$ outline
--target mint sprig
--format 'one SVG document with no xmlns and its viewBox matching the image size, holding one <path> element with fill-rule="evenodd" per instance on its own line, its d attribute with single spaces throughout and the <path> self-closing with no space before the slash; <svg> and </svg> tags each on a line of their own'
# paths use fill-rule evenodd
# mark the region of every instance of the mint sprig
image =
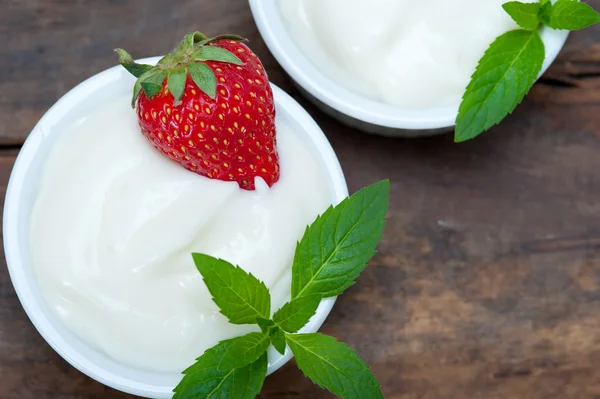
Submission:
<svg viewBox="0 0 600 399">
<path fill-rule="evenodd" d="M 284 355 L 286 350 L 286 345 L 285 334 L 283 330 L 280 328 L 276 327 L 270 332 L 271 342 L 274 347 L 280 354 Z"/>
<path fill-rule="evenodd" d="M 263 283 L 242 269 L 223 260 L 200 254 L 193 254 L 193 259 L 222 314 L 235 324 L 256 324 L 258 331 L 230 340 L 224 341 L 204 353 L 195 364 L 183 372 L 184 378 L 174 390 L 174 399 L 228 398 L 233 399 L 253 399 L 260 392 L 266 373 L 266 353 L 270 344 L 283 355 L 288 346 L 296 357 L 299 368 L 316 384 L 345 399 L 382 398 L 380 386 L 370 369 L 352 349 L 330 337 L 320 334 L 308 334 L 298 333 L 315 313 L 322 299 L 340 294 L 353 284 L 375 252 L 375 246 L 381 238 L 389 195 L 389 181 L 383 181 L 359 191 L 336 206 L 330 208 L 307 228 L 296 250 L 292 274 L 292 300 L 281 307 L 271 318 L 269 291 Z"/>
<path fill-rule="evenodd" d="M 539 76 L 545 57 L 545 48 L 539 31 L 544 25 L 552 29 L 579 30 L 600 22 L 600 15 L 588 5 L 577 0 L 558 0 L 554 3 L 549 0 L 540 0 L 535 3 L 527 3 L 512 1 L 504 4 L 503 8 L 522 29 L 507 32 L 496 39 L 490 46 L 481 59 L 463 96 L 456 121 L 455 142 L 462 142 L 474 138 L 500 122 L 513 111 L 529 91 Z"/>
</svg>

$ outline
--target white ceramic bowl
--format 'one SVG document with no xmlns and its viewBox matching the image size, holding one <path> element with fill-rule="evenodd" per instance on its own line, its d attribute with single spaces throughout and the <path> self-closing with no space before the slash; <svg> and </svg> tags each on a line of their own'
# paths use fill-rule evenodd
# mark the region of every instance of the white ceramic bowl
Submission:
<svg viewBox="0 0 600 399">
<path fill-rule="evenodd" d="M 273 55 L 306 96 L 324 111 L 344 123 L 370 133 L 394 136 L 415 137 L 431 135 L 446 132 L 453 129 L 459 105 L 427 109 L 409 109 L 396 107 L 373 100 L 360 95 L 332 80 L 307 58 L 303 52 L 297 45 L 285 25 L 277 5 L 280 0 L 249 0 L 254 19 L 263 38 Z M 558 31 L 544 28 L 541 34 L 546 47 L 546 57 L 542 72 L 542 75 L 555 59 L 563 46 L 568 36 L 568 31 Z"/>
<path fill-rule="evenodd" d="M 27 139 L 18 157 L 11 175 L 6 195 L 4 214 L 4 243 L 7 263 L 12 282 L 23 307 L 34 325 L 46 341 L 70 364 L 92 378 L 113 388 L 135 395 L 151 398 L 170 398 L 172 389 L 181 379 L 181 374 L 151 372 L 134 368 L 120 363 L 87 344 L 64 327 L 47 306 L 39 288 L 31 262 L 29 241 L 30 233 L 30 216 L 40 181 L 42 170 L 50 149 L 58 136 L 72 123 L 101 104 L 131 92 L 135 79 L 121 67 L 117 66 L 100 73 L 83 82 L 63 96 L 40 120 Z M 301 106 L 279 88 L 273 86 L 278 118 L 284 118 L 297 127 L 299 132 L 303 132 L 302 138 L 315 155 L 326 174 L 332 202 L 337 204 L 348 195 L 344 175 L 334 152 L 320 128 Z M 329 298 L 322 301 L 316 314 L 303 331 L 314 332 L 318 330 L 334 305 L 335 298 Z M 292 357 L 289 349 L 284 357 L 272 350 L 269 354 L 268 374 L 274 372 Z M 157 63 L 159 56 L 139 61 L 146 63 Z"/>
</svg>

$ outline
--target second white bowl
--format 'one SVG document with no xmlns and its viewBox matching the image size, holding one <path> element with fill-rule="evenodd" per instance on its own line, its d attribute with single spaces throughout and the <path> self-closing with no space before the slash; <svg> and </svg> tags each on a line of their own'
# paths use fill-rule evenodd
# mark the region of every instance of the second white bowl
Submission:
<svg viewBox="0 0 600 399">
<path fill-rule="evenodd" d="M 313 64 L 297 45 L 285 25 L 278 8 L 278 0 L 249 0 L 252 13 L 261 34 L 268 47 L 276 59 L 305 95 L 324 111 L 344 123 L 370 133 L 392 136 L 415 137 L 439 134 L 453 129 L 459 105 L 426 109 L 410 109 L 395 107 L 361 96 L 332 80 L 319 70 L 318 66 Z M 543 28 L 542 37 L 546 47 L 546 57 L 542 71 L 542 75 L 555 59 L 562 48 L 568 36 L 568 31 L 559 31 Z"/>
</svg>

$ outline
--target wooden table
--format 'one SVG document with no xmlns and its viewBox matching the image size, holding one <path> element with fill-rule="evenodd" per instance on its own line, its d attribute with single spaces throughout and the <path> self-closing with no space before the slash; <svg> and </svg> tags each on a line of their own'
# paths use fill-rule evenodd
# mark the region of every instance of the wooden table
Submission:
<svg viewBox="0 0 600 399">
<path fill-rule="evenodd" d="M 83 79 L 116 63 L 111 49 L 122 45 L 138 57 L 164 53 L 187 32 L 200 29 L 209 34 L 236 32 L 247 37 L 265 64 L 272 80 L 297 98 L 319 122 L 337 152 L 352 191 L 386 177 L 392 180 L 392 196 L 387 229 L 379 253 L 357 284 L 339 299 L 323 330 L 352 345 L 372 367 L 383 386 L 386 399 L 497 399 L 600 398 L 600 27 L 573 34 L 559 59 L 512 117 L 477 140 L 455 146 L 450 136 L 413 140 L 372 137 L 339 124 L 302 99 L 259 37 L 245 0 L 172 0 L 0 0 L 0 183 L 4 191 L 17 151 L 40 116 L 63 94 Z M 0 267 L 0 399 L 47 399 L 130 398 L 86 378 L 60 358 L 35 331 L 16 298 L 5 267 Z M 261 398 L 330 398 L 329 394 L 313 386 L 291 362 L 267 380 Z M 600 0 L 588 1 L 600 10 Z"/>
</svg>

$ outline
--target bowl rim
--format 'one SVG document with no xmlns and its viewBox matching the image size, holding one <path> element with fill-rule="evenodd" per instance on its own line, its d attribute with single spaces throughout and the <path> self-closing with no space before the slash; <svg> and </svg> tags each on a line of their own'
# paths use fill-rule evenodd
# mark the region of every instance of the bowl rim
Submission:
<svg viewBox="0 0 600 399">
<path fill-rule="evenodd" d="M 412 130 L 429 130 L 450 128 L 454 127 L 459 105 L 421 109 L 412 109 L 397 107 L 373 100 L 357 93 L 330 78 L 311 62 L 298 46 L 286 27 L 278 8 L 278 0 L 249 0 L 250 9 L 261 36 L 274 57 L 292 79 L 310 95 L 325 105 L 342 114 L 369 124 L 386 128 Z M 554 30 L 544 27 L 541 32 L 542 38 L 546 46 L 546 56 L 540 76 L 545 72 L 556 58 L 564 45 L 570 32 Z"/>
<path fill-rule="evenodd" d="M 94 359 L 86 357 L 70 344 L 53 325 L 43 305 L 43 300 L 38 300 L 33 292 L 40 289 L 34 279 L 28 277 L 25 271 L 21 247 L 29 244 L 21 242 L 18 231 L 22 196 L 27 174 L 34 158 L 39 151 L 49 144 L 43 140 L 49 127 L 59 120 L 82 99 L 87 97 L 103 87 L 120 82 L 123 75 L 122 67 L 117 65 L 96 74 L 80 83 L 64 95 L 42 116 L 25 141 L 17 157 L 8 183 L 3 214 L 3 239 L 6 262 L 12 284 L 22 306 L 35 328 L 49 345 L 64 359 L 74 367 L 89 377 L 105 385 L 126 393 L 149 398 L 172 398 L 172 387 L 142 383 L 119 375 L 94 363 Z M 328 177 L 331 181 L 332 202 L 336 204 L 348 196 L 348 188 L 342 168 L 332 147 L 321 129 L 304 108 L 280 88 L 272 84 L 276 105 L 283 108 L 300 125 L 304 127 L 304 132 L 312 142 L 316 151 L 315 155 L 319 156 L 327 169 Z M 300 332 L 316 332 L 328 316 L 336 300 L 335 297 L 322 300 L 315 315 Z M 282 367 L 293 356 L 288 347 L 284 355 L 276 354 L 274 359 L 270 359 L 267 376 Z M 157 62 L 161 57 L 150 57 L 138 60 L 138 62 L 152 64 Z"/>
</svg>

